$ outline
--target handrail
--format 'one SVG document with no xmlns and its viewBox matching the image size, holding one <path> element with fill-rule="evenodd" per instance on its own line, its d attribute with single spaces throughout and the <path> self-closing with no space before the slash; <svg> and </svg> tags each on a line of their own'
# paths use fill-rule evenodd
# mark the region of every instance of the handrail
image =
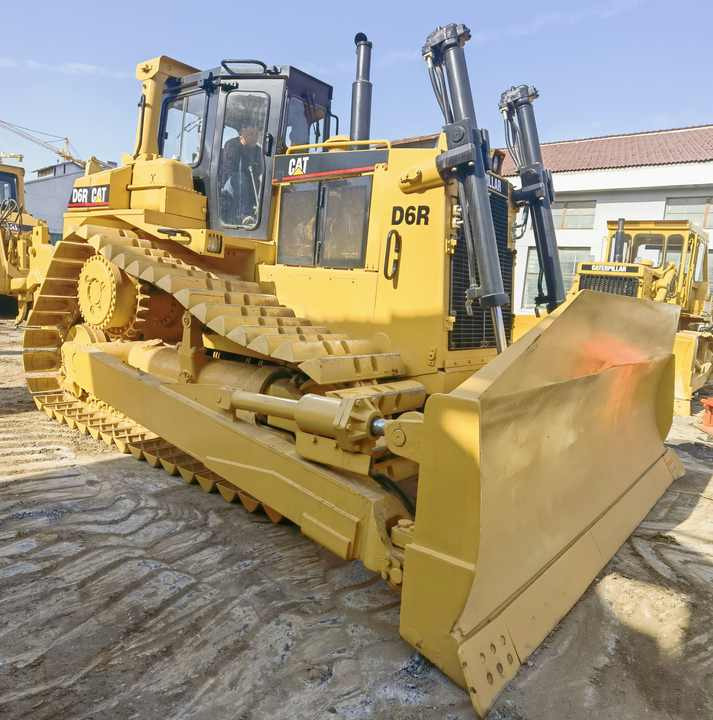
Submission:
<svg viewBox="0 0 713 720">
<path fill-rule="evenodd" d="M 255 59 L 225 59 L 221 61 L 221 67 L 225 70 L 229 77 L 239 77 L 247 75 L 253 75 L 258 74 L 269 75 L 279 73 L 279 69 L 275 65 L 269 66 L 263 61 Z M 235 64 L 250 65 L 255 65 L 262 68 L 262 73 L 236 72 L 228 66 Z"/>
<path fill-rule="evenodd" d="M 327 149 L 340 147 L 359 146 L 369 146 L 373 145 L 386 147 L 389 150 L 391 150 L 391 143 L 389 140 L 379 139 L 357 140 L 346 139 L 342 140 L 329 140 L 319 143 L 313 143 L 300 145 L 288 146 L 286 154 L 293 154 L 311 149 L 320 148 L 325 148 Z"/>
</svg>

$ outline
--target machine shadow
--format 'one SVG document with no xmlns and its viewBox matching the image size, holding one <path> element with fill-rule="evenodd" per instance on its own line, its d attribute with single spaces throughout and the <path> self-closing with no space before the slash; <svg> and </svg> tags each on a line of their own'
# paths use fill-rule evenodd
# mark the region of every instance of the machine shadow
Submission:
<svg viewBox="0 0 713 720">
<path fill-rule="evenodd" d="M 0 319 L 7 319 L 12 320 L 17 316 L 18 310 L 18 302 L 16 298 L 6 295 L 0 295 Z"/>
<path fill-rule="evenodd" d="M 37 409 L 26 386 L 22 385 L 16 385 L 0 387 L 0 417 L 29 412 Z M 3 353 L 0 353 L 1 358 Z"/>
</svg>

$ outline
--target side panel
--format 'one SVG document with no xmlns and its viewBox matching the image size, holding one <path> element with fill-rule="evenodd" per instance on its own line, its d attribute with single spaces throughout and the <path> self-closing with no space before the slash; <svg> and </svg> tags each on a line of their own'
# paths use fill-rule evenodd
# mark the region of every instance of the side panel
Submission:
<svg viewBox="0 0 713 720">
<path fill-rule="evenodd" d="M 442 187 L 407 196 L 398 190 L 398 178 L 407 167 L 434 155 L 432 150 L 390 151 L 388 164 L 378 164 L 374 170 L 365 267 L 345 270 L 314 267 L 274 266 L 260 265 L 258 271 L 260 280 L 274 283 L 274 291 L 282 302 L 294 308 L 298 315 L 358 338 L 370 338 L 379 333 L 387 335 L 391 346 L 400 352 L 410 376 L 433 373 L 444 364 L 447 310 L 446 277 L 445 195 Z M 390 280 L 384 276 L 388 232 L 393 229 L 399 234 L 401 246 L 396 273 Z M 395 242 L 392 238 L 387 275 L 397 256 Z M 422 208 L 419 222 L 417 208 Z"/>
<path fill-rule="evenodd" d="M 376 176 L 369 238 L 371 259 L 377 273 L 377 289 L 372 322 L 387 333 L 402 355 L 412 375 L 432 373 L 444 367 L 448 316 L 448 296 L 447 269 L 449 262 L 445 190 L 440 187 L 406 195 L 399 190 L 399 178 L 413 165 L 432 161 L 433 151 L 403 150 L 390 152 L 388 172 Z M 401 247 L 398 259 L 394 248 L 398 237 Z M 388 249 L 387 237 L 390 232 L 395 233 Z M 390 277 L 395 259 L 397 263 L 394 277 Z"/>
<path fill-rule="evenodd" d="M 431 166 L 434 161 L 434 150 L 426 149 L 390 149 L 387 163 L 377 163 L 374 171 L 365 268 L 342 270 L 278 265 L 271 267 L 263 265 L 258 268 L 259 279 L 274 283 L 273 292 L 300 315 L 355 337 L 369 338 L 380 332 L 388 336 L 392 348 L 399 351 L 411 376 L 418 376 L 433 391 L 452 389 L 470 372 L 482 366 L 496 354 L 494 348 L 487 347 L 487 322 L 483 328 L 459 315 L 468 349 L 453 348 L 450 339 L 456 321 L 451 294 L 451 268 L 456 234 L 451 225 L 451 201 L 443 185 L 406 194 L 400 190 L 399 179 L 414 168 Z M 305 174 L 322 171 L 333 164 L 329 153 L 322 164 L 320 154 L 310 157 Z M 500 231 L 506 248 L 509 219 L 506 199 L 501 197 Z M 362 153 L 345 153 L 353 166 Z M 373 152 L 364 151 L 364 162 L 371 161 Z M 512 261 L 508 256 L 506 272 L 511 272 Z M 287 159 L 280 158 L 280 174 Z M 295 164 L 296 174 L 302 174 L 302 169 Z M 475 334 L 484 339 L 473 342 Z M 472 348 L 482 342 L 486 347 Z"/>
</svg>

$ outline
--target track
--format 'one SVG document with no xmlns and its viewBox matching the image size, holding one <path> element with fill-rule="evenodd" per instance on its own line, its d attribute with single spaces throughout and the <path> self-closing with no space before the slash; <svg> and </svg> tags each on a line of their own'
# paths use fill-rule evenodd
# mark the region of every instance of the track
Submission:
<svg viewBox="0 0 713 720">
<path fill-rule="evenodd" d="M 313 383 L 331 386 L 335 383 L 357 384 L 402 375 L 405 371 L 398 352 L 380 352 L 372 341 L 353 339 L 312 324 L 310 320 L 296 317 L 295 313 L 257 283 L 226 276 L 190 264 L 148 240 L 137 237 L 133 232 L 108 229 L 100 234 L 83 227 L 73 239 L 58 243 L 30 314 L 23 339 L 23 360 L 27 383 L 37 407 L 53 419 L 148 463 L 182 477 L 188 484 L 197 482 L 206 493 L 217 490 L 227 502 L 241 502 L 250 513 L 261 507 L 273 522 L 279 522 L 283 515 L 208 470 L 201 462 L 96 399 L 75 396 L 62 386 L 61 348 L 70 327 L 81 320 L 78 298 L 80 275 L 85 262 L 97 254 L 142 285 L 138 297 L 151 302 L 144 289 L 151 286 L 201 322 L 204 329 L 226 340 L 228 350 L 302 371 Z M 152 308 L 145 306 L 137 321 L 146 322 Z"/>
<path fill-rule="evenodd" d="M 48 417 L 66 425 L 70 428 L 98 440 L 124 454 L 130 454 L 138 460 L 145 460 L 151 467 L 164 469 L 169 475 L 179 476 L 188 484 L 198 484 L 203 491 L 209 493 L 218 491 L 226 502 L 240 502 L 250 513 L 262 508 L 270 519 L 276 523 L 282 521 L 282 515 L 272 508 L 266 505 L 222 479 L 197 460 L 130 419 L 114 411 L 103 403 L 95 400 L 79 400 L 65 391 L 46 394 L 35 394 L 33 399 L 38 409 L 44 411 Z"/>
<path fill-rule="evenodd" d="M 215 335 L 227 342 L 227 348 L 232 352 L 275 362 L 300 370 L 317 384 L 351 383 L 400 376 L 406 372 L 398 352 L 386 351 L 371 340 L 351 338 L 314 324 L 308 319 L 296 317 L 292 309 L 281 304 L 275 295 L 265 291 L 258 283 L 244 281 L 236 277 L 224 277 L 187 263 L 147 240 L 138 238 L 131 232 L 106 230 L 104 234 L 91 234 L 91 229 L 81 228 L 87 238 L 78 237 L 58 243 L 30 315 L 24 345 L 28 386 L 32 392 L 52 393 L 59 390 L 60 346 L 69 327 L 79 319 L 77 288 L 81 268 L 86 260 L 97 253 L 134 279 L 168 294 Z"/>
</svg>

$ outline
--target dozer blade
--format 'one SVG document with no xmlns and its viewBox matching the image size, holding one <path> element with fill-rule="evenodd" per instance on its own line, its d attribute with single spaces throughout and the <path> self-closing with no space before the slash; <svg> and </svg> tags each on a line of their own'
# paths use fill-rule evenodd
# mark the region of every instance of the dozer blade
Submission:
<svg viewBox="0 0 713 720">
<path fill-rule="evenodd" d="M 406 546 L 400 634 L 468 690 L 476 710 L 482 717 L 520 665 L 564 616 L 681 470 L 677 458 L 662 445 L 672 419 L 674 370 L 672 352 L 678 312 L 674 306 L 585 291 L 560 308 L 450 394 L 431 395 L 424 410 L 424 429 L 428 444 L 421 465 L 413 542 Z"/>
</svg>

